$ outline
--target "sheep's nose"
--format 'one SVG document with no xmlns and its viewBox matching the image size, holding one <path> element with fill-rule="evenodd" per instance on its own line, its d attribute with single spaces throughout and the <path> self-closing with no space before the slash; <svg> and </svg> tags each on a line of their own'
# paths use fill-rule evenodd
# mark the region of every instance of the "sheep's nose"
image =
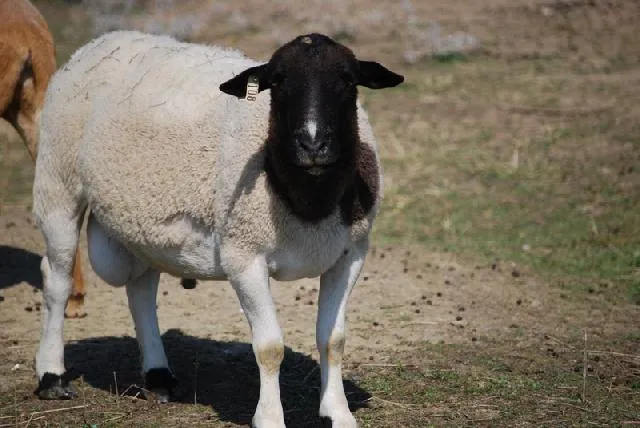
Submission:
<svg viewBox="0 0 640 428">
<path fill-rule="evenodd" d="M 301 148 L 311 156 L 317 156 L 322 150 L 326 145 L 326 140 L 319 138 L 313 138 L 309 135 L 305 133 L 302 133 L 297 136 L 296 141 L 297 145 Z"/>
</svg>

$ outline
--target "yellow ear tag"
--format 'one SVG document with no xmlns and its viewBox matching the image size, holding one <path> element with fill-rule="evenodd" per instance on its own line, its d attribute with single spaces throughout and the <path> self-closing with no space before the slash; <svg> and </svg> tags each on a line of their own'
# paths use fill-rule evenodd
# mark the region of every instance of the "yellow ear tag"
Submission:
<svg viewBox="0 0 640 428">
<path fill-rule="evenodd" d="M 249 76 L 246 91 L 246 95 L 245 99 L 252 102 L 255 101 L 257 96 L 259 92 L 259 81 L 257 77 L 253 75 Z"/>
</svg>

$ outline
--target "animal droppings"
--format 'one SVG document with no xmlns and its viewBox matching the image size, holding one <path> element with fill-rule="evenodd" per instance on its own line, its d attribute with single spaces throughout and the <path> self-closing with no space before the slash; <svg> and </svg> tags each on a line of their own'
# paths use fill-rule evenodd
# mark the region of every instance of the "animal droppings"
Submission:
<svg viewBox="0 0 640 428">
<path fill-rule="evenodd" d="M 456 321 L 462 321 L 463 317 L 459 315 L 457 316 L 456 317 Z"/>
</svg>

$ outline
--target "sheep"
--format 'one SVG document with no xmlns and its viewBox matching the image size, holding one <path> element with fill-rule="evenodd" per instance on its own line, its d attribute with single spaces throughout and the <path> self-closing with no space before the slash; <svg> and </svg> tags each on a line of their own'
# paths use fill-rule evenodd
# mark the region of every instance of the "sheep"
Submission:
<svg viewBox="0 0 640 428">
<path fill-rule="evenodd" d="M 11 124 L 22 138 L 32 159 L 35 161 L 38 143 L 38 131 L 40 115 L 48 83 L 56 68 L 55 50 L 53 38 L 44 19 L 36 8 L 27 0 L 2 0 L 0 4 L 0 14 L 2 21 L 0 28 L 0 89 L 0 116 Z M 74 266 L 73 290 L 65 313 L 67 317 L 74 318 L 85 316 L 84 303 L 85 288 L 79 251 Z"/>
<path fill-rule="evenodd" d="M 254 427 L 284 427 L 278 378 L 285 347 L 268 281 L 320 277 L 316 338 L 320 356 L 321 386 L 320 416 L 331 420 L 334 427 L 358 426 L 349 410 L 341 378 L 347 300 L 362 267 L 368 249 L 369 235 L 381 198 L 381 175 L 375 140 L 367 115 L 357 100 L 357 85 L 378 89 L 399 85 L 405 78 L 374 62 L 358 60 L 350 49 L 321 34 L 302 35 L 278 48 L 267 63 L 257 62 L 232 49 L 181 43 L 169 37 L 130 32 L 117 32 L 105 34 L 81 48 L 53 78 L 45 103 L 34 186 L 34 217 L 45 238 L 47 252 L 41 264 L 44 281 L 44 322 L 36 360 L 40 398 L 68 399 L 74 395 L 66 379 L 63 355 L 63 308 L 70 292 L 70 273 L 82 218 L 89 209 L 87 232 L 89 259 L 99 278 L 114 286 L 125 285 L 141 355 L 142 372 L 149 398 L 168 402 L 175 381 L 162 345 L 156 310 L 156 297 L 160 271 L 185 278 L 230 281 L 250 326 L 253 349 L 260 375 L 260 394 L 253 420 Z"/>
</svg>

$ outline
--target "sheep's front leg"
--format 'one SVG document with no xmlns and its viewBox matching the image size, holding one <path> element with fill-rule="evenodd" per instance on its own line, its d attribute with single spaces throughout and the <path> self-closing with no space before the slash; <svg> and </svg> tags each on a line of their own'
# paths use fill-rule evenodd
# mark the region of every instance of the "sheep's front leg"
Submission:
<svg viewBox="0 0 640 428">
<path fill-rule="evenodd" d="M 341 370 L 345 339 L 345 314 L 348 298 L 362 268 L 368 247 L 368 241 L 364 240 L 349 248 L 331 269 L 321 276 L 316 334 L 317 346 L 320 354 L 321 374 L 321 397 L 319 413 L 321 417 L 331 418 L 333 428 L 352 428 L 358 426 L 348 407 L 348 403 L 344 391 Z"/>
<path fill-rule="evenodd" d="M 253 426 L 257 428 L 285 428 L 283 410 L 280 398 L 279 373 L 284 354 L 283 336 L 277 320 L 275 308 L 269 287 L 269 282 L 267 268 L 264 259 L 257 258 L 239 274 L 231 275 L 230 279 L 250 326 L 252 334 L 252 344 L 260 375 L 260 391 L 258 404 L 253 419 Z"/>
</svg>

